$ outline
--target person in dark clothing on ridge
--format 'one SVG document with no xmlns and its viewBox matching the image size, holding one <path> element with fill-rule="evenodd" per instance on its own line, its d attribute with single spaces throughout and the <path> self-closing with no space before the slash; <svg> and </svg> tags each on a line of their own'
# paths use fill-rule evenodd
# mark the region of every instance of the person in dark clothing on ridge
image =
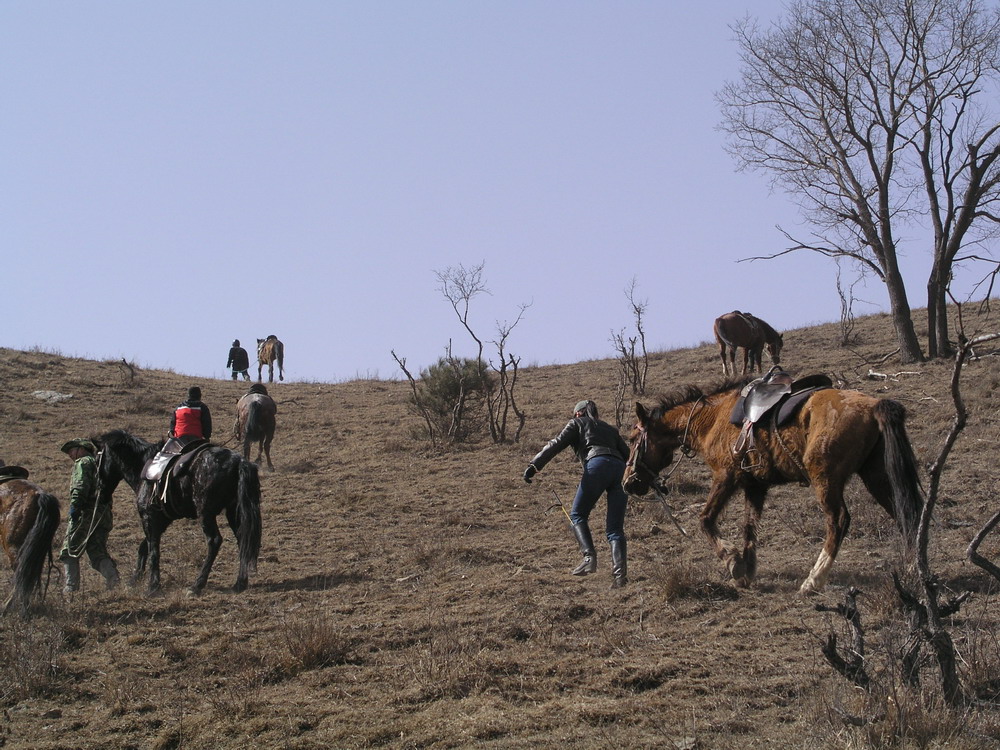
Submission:
<svg viewBox="0 0 1000 750">
<path fill-rule="evenodd" d="M 188 396 L 186 400 L 176 407 L 172 416 L 169 436 L 175 438 L 203 438 L 207 440 L 211 438 L 212 430 L 212 418 L 208 406 L 201 401 L 201 389 L 197 386 L 191 386 L 188 391 Z"/>
<path fill-rule="evenodd" d="M 232 368 L 232 378 L 235 382 L 240 374 L 243 376 L 244 381 L 249 381 L 250 377 L 248 372 L 249 364 L 249 357 L 246 349 L 240 345 L 240 340 L 234 340 L 230 349 L 226 366 Z"/>
<path fill-rule="evenodd" d="M 627 545 L 624 529 L 624 520 L 627 504 L 627 496 L 621 483 L 630 450 L 615 427 L 599 419 L 596 405 L 593 401 L 585 400 L 577 403 L 571 420 L 559 434 L 554 438 L 532 459 L 522 477 L 527 483 L 556 455 L 570 445 L 583 465 L 583 473 L 570 514 L 573 530 L 583 555 L 583 562 L 572 571 L 573 575 L 582 576 L 597 572 L 596 554 L 588 521 L 591 512 L 602 494 L 607 493 L 606 535 L 610 543 L 612 563 L 612 589 L 627 585 Z"/>
</svg>

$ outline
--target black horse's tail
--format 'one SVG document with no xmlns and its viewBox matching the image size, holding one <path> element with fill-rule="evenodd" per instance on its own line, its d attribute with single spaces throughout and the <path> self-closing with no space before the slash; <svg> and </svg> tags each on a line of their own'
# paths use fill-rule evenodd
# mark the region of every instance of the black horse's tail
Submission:
<svg viewBox="0 0 1000 750">
<path fill-rule="evenodd" d="M 923 494 L 918 472 L 918 464 L 905 428 L 906 409 L 899 402 L 881 398 L 874 407 L 874 414 L 879 424 L 884 443 L 884 463 L 891 486 L 896 521 L 905 540 L 911 548 L 915 547 L 917 531 L 923 504 Z"/>
<path fill-rule="evenodd" d="M 59 503 L 54 496 L 41 492 L 37 497 L 37 513 L 35 521 L 19 550 L 15 566 L 14 589 L 4 608 L 4 614 L 13 610 L 26 612 L 32 595 L 40 585 L 43 566 L 46 559 L 52 559 L 52 542 L 60 521 Z"/>
<path fill-rule="evenodd" d="M 238 528 L 236 532 L 241 565 L 246 565 L 246 570 L 255 571 L 260 550 L 262 530 L 260 503 L 260 484 L 257 466 L 248 460 L 240 460 L 239 467 L 237 508 Z"/>
<path fill-rule="evenodd" d="M 279 369 L 279 380 L 283 380 L 283 343 L 279 340 L 275 340 L 275 354 Z"/>
</svg>

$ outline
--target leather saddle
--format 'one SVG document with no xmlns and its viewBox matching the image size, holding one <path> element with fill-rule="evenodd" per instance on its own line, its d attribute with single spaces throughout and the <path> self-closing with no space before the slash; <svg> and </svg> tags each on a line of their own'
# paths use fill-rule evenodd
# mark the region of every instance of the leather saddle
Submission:
<svg viewBox="0 0 1000 750">
<path fill-rule="evenodd" d="M 29 471 L 23 467 L 17 466 L 12 466 L 4 465 L 0 461 L 0 483 L 16 479 L 27 479 L 29 475 Z"/>
<path fill-rule="evenodd" d="M 734 457 L 740 460 L 754 447 L 754 426 L 769 414 L 774 428 L 787 424 L 806 400 L 819 390 L 833 387 L 832 381 L 827 375 L 817 374 L 795 380 L 779 366 L 774 365 L 764 377 L 756 379 L 745 386 L 731 413 L 730 422 L 742 426 L 738 437 L 732 449 Z"/>
<path fill-rule="evenodd" d="M 190 464 L 199 453 L 210 445 L 207 439 L 188 436 L 169 438 L 157 454 L 147 461 L 143 468 L 141 475 L 143 479 L 164 484 L 168 477 L 175 479 L 179 478 L 185 474 Z"/>
</svg>

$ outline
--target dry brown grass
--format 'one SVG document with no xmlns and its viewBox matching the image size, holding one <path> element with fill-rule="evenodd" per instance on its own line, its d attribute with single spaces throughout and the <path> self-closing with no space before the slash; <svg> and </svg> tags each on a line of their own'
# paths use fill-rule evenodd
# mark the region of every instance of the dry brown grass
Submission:
<svg viewBox="0 0 1000 750">
<path fill-rule="evenodd" d="M 0 621 L 0 744 L 5 747 L 200 748 L 261 746 L 299 748 L 597 747 L 736 748 L 771 747 L 986 747 L 1000 744 L 1000 654 L 998 589 L 963 556 L 971 535 L 997 508 L 1000 360 L 991 356 L 968 364 L 963 383 L 971 419 L 952 456 L 933 533 L 932 560 L 946 587 L 975 593 L 950 626 L 960 656 L 963 685 L 975 700 L 959 713 L 941 705 L 931 663 L 923 667 L 921 692 L 902 688 L 892 669 L 903 633 L 889 575 L 898 558 L 894 527 L 858 485 L 850 488 L 851 530 L 822 602 L 837 603 L 847 586 L 858 586 L 877 694 L 861 695 L 824 664 L 819 644 L 844 625 L 796 593 L 818 551 L 824 523 L 809 490 L 789 485 L 771 493 L 761 529 L 758 584 L 748 590 L 734 589 L 697 530 L 697 514 L 710 478 L 697 460 L 685 461 L 670 481 L 672 506 L 691 537 L 682 537 L 656 503 L 632 503 L 628 518 L 631 585 L 611 592 L 607 547 L 599 547 L 599 573 L 582 580 L 567 575 L 578 555 L 552 490 L 568 507 L 579 471 L 569 456 L 559 457 L 530 487 L 519 480 L 526 460 L 565 423 L 572 403 L 591 396 L 609 415 L 618 374 L 611 360 L 526 369 L 520 374 L 520 404 L 529 416 L 520 446 L 476 445 L 441 453 L 419 441 L 420 419 L 407 410 L 408 384 L 367 379 L 338 384 L 282 383 L 271 388 L 281 410 L 273 454 L 277 471 L 262 474 L 264 539 L 259 571 L 243 596 L 228 591 L 235 573 L 235 545 L 229 530 L 208 588 L 198 599 L 185 596 L 205 548 L 198 525 L 177 521 L 163 539 L 164 596 L 148 599 L 141 589 L 107 593 L 88 567 L 81 595 L 64 599 L 55 580 L 33 619 Z M 164 435 L 172 407 L 193 383 L 201 386 L 224 442 L 243 384 L 145 370 L 126 378 L 121 364 L 65 358 L 50 352 L 0 350 L 0 458 L 31 469 L 32 478 L 64 501 L 70 465 L 57 448 L 68 437 L 125 427 L 150 440 Z M 881 382 L 865 379 L 870 364 L 895 348 L 886 315 L 859 319 L 852 350 L 837 347 L 838 324 L 785 331 L 787 368 L 795 373 L 832 372 L 853 388 L 901 400 L 910 412 L 910 434 L 922 461 L 936 455 L 951 415 L 948 362 L 903 367 L 891 358 L 876 370 L 918 372 Z M 647 399 L 685 383 L 712 384 L 722 373 L 714 345 L 653 354 Z M 140 537 L 130 491 L 123 486 L 117 493 L 111 549 L 127 573 Z M 36 389 L 74 394 L 66 402 L 46 403 L 31 396 Z M 725 533 L 735 535 L 741 507 L 724 518 Z M 971 320 L 980 330 L 1000 331 L 1000 319 Z M 1000 543 L 991 539 L 980 551 L 1000 560 Z"/>
</svg>

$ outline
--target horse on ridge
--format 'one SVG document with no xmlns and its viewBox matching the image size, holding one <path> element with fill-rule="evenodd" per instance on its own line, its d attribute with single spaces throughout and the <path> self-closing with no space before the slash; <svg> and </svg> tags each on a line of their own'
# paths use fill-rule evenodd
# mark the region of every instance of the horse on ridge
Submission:
<svg viewBox="0 0 1000 750">
<path fill-rule="evenodd" d="M 724 376 L 735 376 L 735 361 L 737 348 L 743 348 L 743 375 L 753 371 L 762 371 L 761 357 L 763 349 L 767 347 L 772 363 L 776 365 L 780 363 L 780 355 L 783 345 L 783 336 L 763 320 L 745 312 L 734 311 L 716 318 L 713 328 L 715 337 L 720 347 L 720 355 L 723 362 Z"/>
<path fill-rule="evenodd" d="M 268 366 L 269 374 L 269 382 L 273 382 L 273 374 L 274 364 L 277 363 L 279 371 L 279 380 L 283 382 L 283 343 L 274 335 L 270 335 L 265 339 L 257 339 L 258 373 L 258 382 L 262 382 L 262 369 L 265 364 Z"/>
</svg>

